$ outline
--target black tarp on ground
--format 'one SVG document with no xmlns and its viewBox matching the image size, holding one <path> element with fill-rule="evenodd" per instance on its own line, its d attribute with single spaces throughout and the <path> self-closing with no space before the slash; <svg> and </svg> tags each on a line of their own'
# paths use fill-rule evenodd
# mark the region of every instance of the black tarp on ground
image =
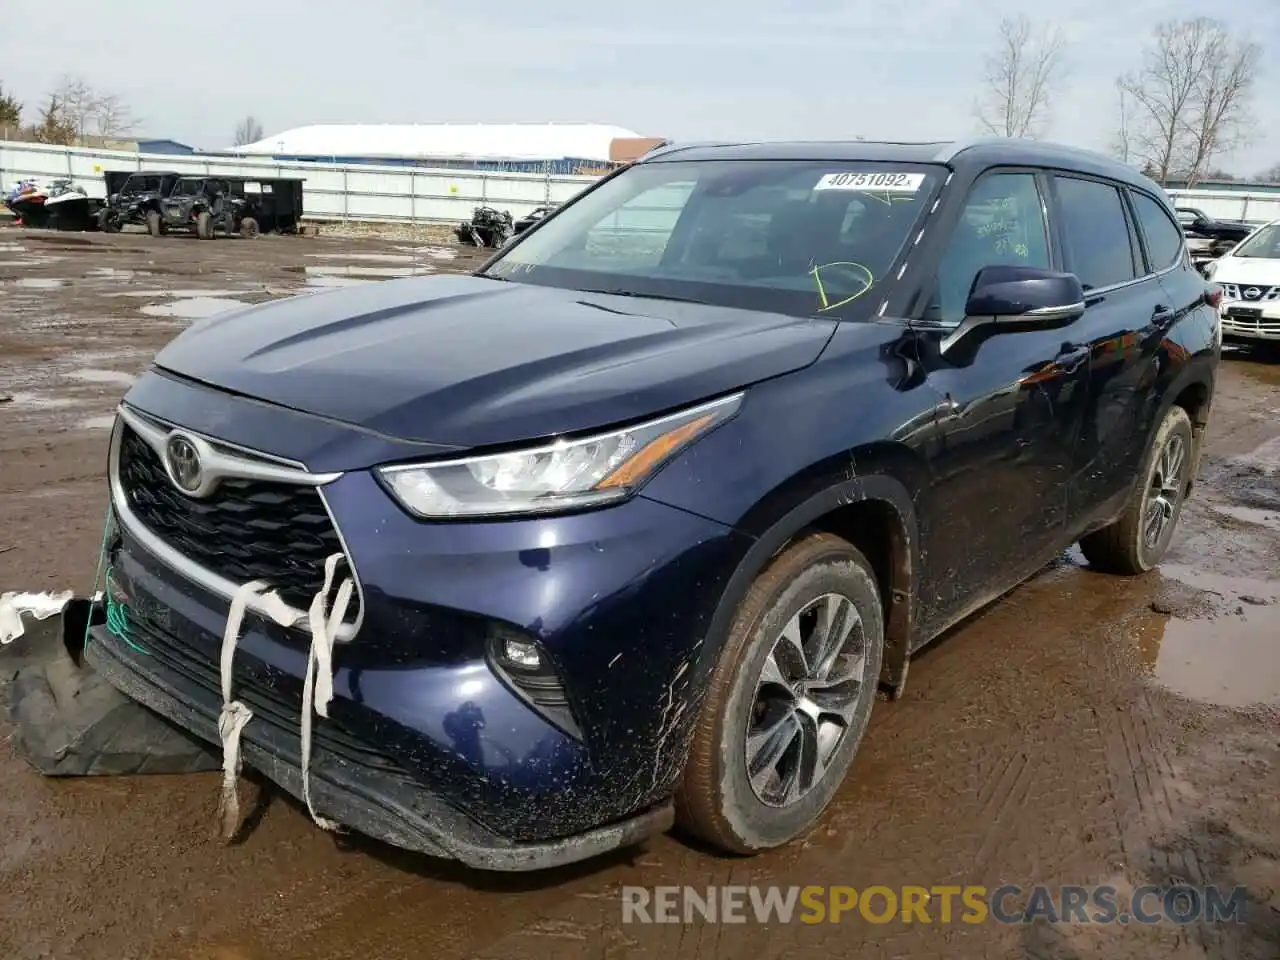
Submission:
<svg viewBox="0 0 1280 960">
<path fill-rule="evenodd" d="M 25 621 L 25 634 L 0 650 L 0 703 L 16 730 L 13 742 L 19 754 L 41 773 L 51 776 L 119 775 L 199 772 L 220 769 L 222 759 L 209 747 L 114 689 L 83 661 L 81 654 L 90 601 L 73 599 L 63 614 L 43 621 Z"/>
</svg>

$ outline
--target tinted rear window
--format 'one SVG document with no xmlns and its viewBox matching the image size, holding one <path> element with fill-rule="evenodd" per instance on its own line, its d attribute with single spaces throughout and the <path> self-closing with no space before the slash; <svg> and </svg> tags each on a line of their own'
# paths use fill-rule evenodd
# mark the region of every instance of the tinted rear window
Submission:
<svg viewBox="0 0 1280 960">
<path fill-rule="evenodd" d="M 1131 191 L 1135 212 L 1145 239 L 1151 268 L 1158 271 L 1173 265 L 1183 253 L 1183 235 L 1181 229 L 1173 222 L 1162 205 L 1148 195 L 1135 191 Z"/>
<path fill-rule="evenodd" d="M 1120 193 L 1113 185 L 1094 181 L 1057 176 L 1056 181 L 1066 249 L 1071 266 L 1086 290 L 1104 287 L 1134 279 L 1136 274 L 1129 231 Z"/>
</svg>

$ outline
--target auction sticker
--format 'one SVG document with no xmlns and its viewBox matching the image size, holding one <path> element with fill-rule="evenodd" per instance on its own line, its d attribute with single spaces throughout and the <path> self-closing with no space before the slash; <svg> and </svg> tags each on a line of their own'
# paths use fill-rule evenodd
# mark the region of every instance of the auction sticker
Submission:
<svg viewBox="0 0 1280 960">
<path fill-rule="evenodd" d="M 818 190 L 841 190 L 901 193 L 914 193 L 919 190 L 925 179 L 925 174 L 920 173 L 866 172 L 844 172 L 824 175 L 813 189 Z"/>
</svg>

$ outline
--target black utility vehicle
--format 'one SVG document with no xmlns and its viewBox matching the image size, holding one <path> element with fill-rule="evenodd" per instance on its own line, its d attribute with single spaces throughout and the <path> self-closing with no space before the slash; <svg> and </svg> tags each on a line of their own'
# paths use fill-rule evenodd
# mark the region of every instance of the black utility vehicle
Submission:
<svg viewBox="0 0 1280 960">
<path fill-rule="evenodd" d="M 178 179 L 171 193 L 163 202 L 151 232 L 156 235 L 173 230 L 189 230 L 202 239 L 212 239 L 217 232 L 252 237 L 265 230 L 295 232 L 302 215 L 302 180 L 285 178 L 262 180 L 240 177 L 183 176 Z"/>
<path fill-rule="evenodd" d="M 1223 255 L 1250 235 L 1257 226 L 1241 221 L 1221 220 L 1209 217 L 1205 212 L 1197 208 L 1178 206 L 1175 211 L 1187 241 L 1188 246 L 1194 260 L 1211 260 Z"/>
<path fill-rule="evenodd" d="M 104 175 L 108 197 L 105 206 L 97 213 L 98 225 L 103 232 L 116 233 L 129 224 L 145 225 L 155 234 L 159 229 L 151 227 L 151 220 L 159 221 L 161 217 L 161 203 L 170 194 L 181 175 L 174 171 L 107 171 Z"/>
<path fill-rule="evenodd" d="M 514 226 L 514 235 L 518 236 L 551 214 L 556 209 L 553 205 L 539 206 L 529 214 L 515 221 Z"/>
</svg>

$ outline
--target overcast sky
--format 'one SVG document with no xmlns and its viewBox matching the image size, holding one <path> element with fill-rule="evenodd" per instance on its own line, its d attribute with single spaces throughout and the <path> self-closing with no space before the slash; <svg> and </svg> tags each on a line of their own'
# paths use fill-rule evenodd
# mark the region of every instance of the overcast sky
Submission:
<svg viewBox="0 0 1280 960">
<path fill-rule="evenodd" d="M 218 150 L 230 143 L 237 120 L 251 111 L 268 133 L 317 122 L 433 122 L 592 121 L 678 139 L 772 137 L 941 139 L 975 133 L 971 109 L 1000 16 L 1021 11 L 1055 17 L 1070 37 L 1069 77 L 1054 112 L 1051 139 L 1104 149 L 1115 126 L 1114 77 L 1136 65 L 1156 21 L 1210 12 L 1257 40 L 1271 39 L 1270 60 L 1280 53 L 1280 2 L 1268 0 L 1208 5 L 1201 0 L 1064 0 L 1043 4 L 1005 0 L 716 0 L 644 0 L 638 3 L 501 2 L 494 0 L 1 0 L 0 83 L 34 109 L 62 73 L 78 73 L 97 88 L 122 95 L 142 120 L 136 132 Z M 1280 71 L 1279 64 L 1260 76 L 1255 104 L 1257 142 L 1221 162 L 1232 171 L 1251 175 L 1280 161 Z"/>
</svg>

